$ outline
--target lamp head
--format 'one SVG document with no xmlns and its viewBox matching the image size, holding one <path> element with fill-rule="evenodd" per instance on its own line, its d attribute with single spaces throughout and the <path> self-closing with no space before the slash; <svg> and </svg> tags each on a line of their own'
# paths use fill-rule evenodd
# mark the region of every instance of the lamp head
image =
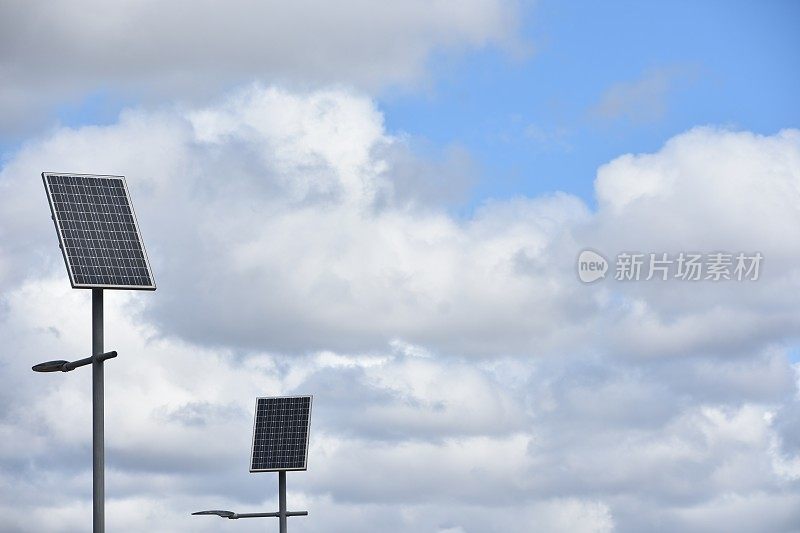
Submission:
<svg viewBox="0 0 800 533">
<path fill-rule="evenodd" d="M 195 512 L 191 515 L 216 515 L 222 517 L 232 519 L 237 515 L 233 512 L 224 510 L 208 510 L 206 511 Z"/>
<path fill-rule="evenodd" d="M 64 370 L 64 365 L 68 363 L 68 361 L 62 360 L 56 360 L 52 361 L 49 361 L 37 364 L 32 367 L 32 370 L 38 372 L 55 372 Z"/>
</svg>

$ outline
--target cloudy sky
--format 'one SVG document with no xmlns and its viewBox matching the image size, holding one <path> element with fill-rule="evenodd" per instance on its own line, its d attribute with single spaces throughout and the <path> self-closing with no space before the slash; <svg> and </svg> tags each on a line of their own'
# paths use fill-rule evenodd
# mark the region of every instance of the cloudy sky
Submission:
<svg viewBox="0 0 800 533">
<path fill-rule="evenodd" d="M 0 527 L 3 532 L 82 532 L 91 522 L 91 373 L 33 374 L 31 365 L 45 359 L 86 357 L 90 348 L 90 292 L 70 289 L 41 182 L 41 171 L 126 175 L 157 282 L 157 292 L 106 292 L 106 346 L 121 354 L 106 367 L 107 525 L 111 532 L 264 531 L 264 521 L 189 517 L 195 510 L 273 511 L 277 506 L 276 475 L 247 473 L 254 400 L 259 395 L 314 394 L 309 470 L 288 475 L 290 507 L 311 512 L 290 524 L 293 532 L 554 532 L 799 532 L 800 528 L 800 93 L 798 5 L 792 2 L 564 3 L 485 0 L 378 2 L 150 1 L 1 1 L 0 18 Z M 649 254 L 762 254 L 758 278 L 691 281 L 647 276 Z M 606 277 L 586 285 L 578 277 L 577 258 L 587 248 L 609 260 Z M 640 280 L 615 280 L 619 256 L 646 253 Z"/>
</svg>

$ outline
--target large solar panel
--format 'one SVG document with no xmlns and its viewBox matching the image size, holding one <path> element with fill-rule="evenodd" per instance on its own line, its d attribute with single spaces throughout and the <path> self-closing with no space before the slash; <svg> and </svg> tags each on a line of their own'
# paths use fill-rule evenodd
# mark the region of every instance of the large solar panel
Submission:
<svg viewBox="0 0 800 533">
<path fill-rule="evenodd" d="M 73 288 L 98 288 L 155 290 L 155 284 L 131 202 L 124 177 L 54 173 L 44 172 L 42 176 L 69 276 Z"/>
<path fill-rule="evenodd" d="M 253 436 L 250 472 L 258 472 L 288 470 L 307 470 L 307 454 L 312 396 L 294 396 L 292 397 L 279 397 L 257 398 Z"/>
</svg>

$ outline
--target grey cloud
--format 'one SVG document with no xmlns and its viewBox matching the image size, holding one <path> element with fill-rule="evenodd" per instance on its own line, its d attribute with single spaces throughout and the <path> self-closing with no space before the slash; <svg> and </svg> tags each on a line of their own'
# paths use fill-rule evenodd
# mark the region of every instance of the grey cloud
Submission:
<svg viewBox="0 0 800 533">
<path fill-rule="evenodd" d="M 519 49 L 516 2 L 489 1 L 376 3 L 356 0 L 333 4 L 311 0 L 291 3 L 242 0 L 220 4 L 214 1 L 155 3 L 112 3 L 88 0 L 80 2 L 4 2 L 0 12 L 0 76 L 5 82 L 0 90 L 1 132 L 8 134 L 50 118 L 56 106 L 79 102 L 97 89 L 127 99 L 159 100 L 165 98 L 198 101 L 245 82 L 260 80 L 308 85 L 338 83 L 370 89 L 418 82 L 423 76 L 430 53 L 497 45 L 512 50 Z"/>
<path fill-rule="evenodd" d="M 440 441 L 448 438 L 487 435 L 501 436 L 516 431 L 523 431 L 529 419 L 512 395 L 503 392 L 499 383 L 489 376 L 474 369 L 464 361 L 437 362 L 396 357 L 374 369 L 367 367 L 321 368 L 309 376 L 297 390 L 314 391 L 316 404 L 315 415 L 321 419 L 317 427 L 323 431 L 378 441 L 400 442 L 411 439 Z M 409 386 L 413 377 L 423 389 L 418 391 Z M 397 384 L 386 378 L 393 375 L 397 377 Z"/>
<path fill-rule="evenodd" d="M 392 185 L 392 195 L 384 201 L 390 206 L 405 202 L 437 208 L 444 206 L 458 207 L 466 200 L 471 187 L 477 180 L 477 169 L 468 152 L 459 146 L 451 146 L 442 154 L 435 154 L 419 157 L 419 153 L 431 152 L 415 143 L 411 145 L 412 152 L 407 145 L 402 147 L 394 145 L 379 147 L 376 157 L 387 161 Z M 378 197 L 377 204 L 384 203 Z"/>
<path fill-rule="evenodd" d="M 217 405 L 202 401 L 192 401 L 174 409 L 165 410 L 162 416 L 165 422 L 170 423 L 177 423 L 192 426 L 205 426 L 214 420 L 221 419 L 223 420 L 233 418 L 245 416 L 245 412 L 233 405 Z"/>
<path fill-rule="evenodd" d="M 800 449 L 800 401 L 796 398 L 785 402 L 776 413 L 775 422 L 775 427 L 781 439 L 781 452 L 791 455 L 797 454 Z"/>
<path fill-rule="evenodd" d="M 659 120 L 667 110 L 667 103 L 669 94 L 678 88 L 687 84 L 696 76 L 695 68 L 684 67 L 663 67 L 646 70 L 637 80 L 616 83 L 609 87 L 601 96 L 599 100 L 589 111 L 590 116 L 604 120 L 613 120 L 624 119 L 637 123 L 646 123 Z"/>
</svg>

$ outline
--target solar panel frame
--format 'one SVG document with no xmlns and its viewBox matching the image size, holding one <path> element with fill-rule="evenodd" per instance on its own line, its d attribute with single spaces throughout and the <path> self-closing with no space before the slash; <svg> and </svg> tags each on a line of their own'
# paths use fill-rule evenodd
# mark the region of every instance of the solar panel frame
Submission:
<svg viewBox="0 0 800 533">
<path fill-rule="evenodd" d="M 46 191 L 52 219 L 56 228 L 59 244 L 69 277 L 72 288 L 94 288 L 126 290 L 156 290 L 156 284 L 139 226 L 132 200 L 124 176 L 114 175 L 79 174 L 62 172 L 42 172 L 42 178 Z M 150 280 L 150 285 L 136 285 L 93 283 L 78 283 L 67 250 L 64 231 L 55 206 L 51 184 L 47 179 L 54 176 L 84 178 L 96 178 L 115 179 L 121 182 L 125 195 L 126 202 L 130 210 L 138 242 L 141 248 L 146 270 Z"/>
<path fill-rule="evenodd" d="M 293 396 L 261 397 L 257 397 L 255 401 L 254 420 L 251 444 L 250 463 L 249 471 L 252 473 L 263 472 L 296 471 L 307 471 L 310 435 L 311 416 L 313 405 L 313 395 L 295 395 Z M 305 439 L 304 460 L 302 467 L 270 468 L 253 468 L 255 448 L 256 446 L 256 432 L 258 424 L 258 408 L 260 400 L 272 400 L 293 399 L 295 398 L 308 398 L 309 400 Z"/>
</svg>

